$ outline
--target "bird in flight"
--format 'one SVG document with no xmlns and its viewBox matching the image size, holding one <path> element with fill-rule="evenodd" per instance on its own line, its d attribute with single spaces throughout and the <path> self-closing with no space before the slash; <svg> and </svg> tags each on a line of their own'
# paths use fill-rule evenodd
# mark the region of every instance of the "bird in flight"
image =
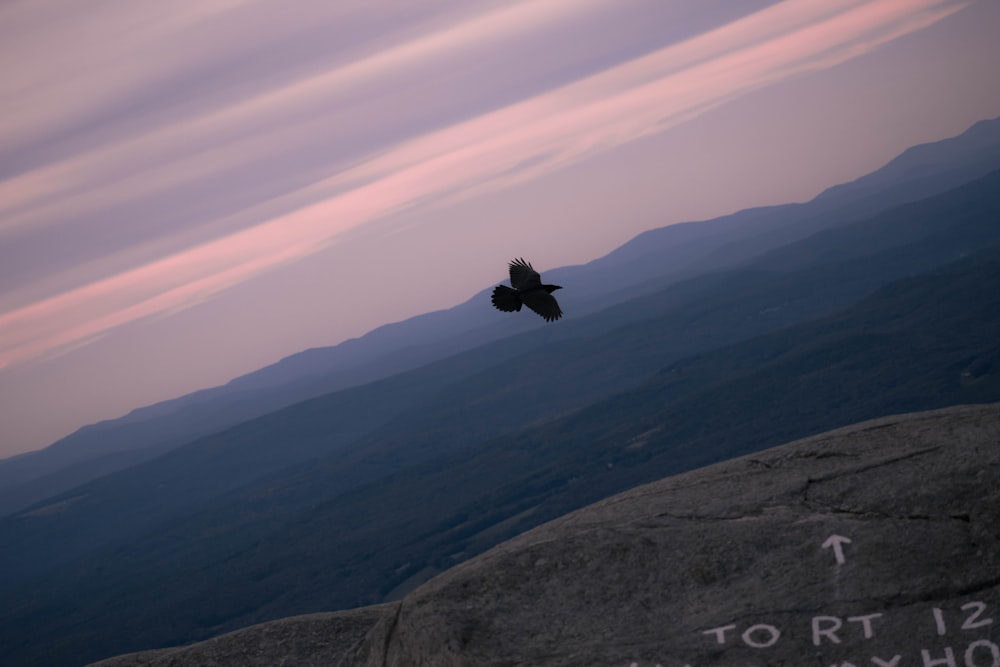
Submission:
<svg viewBox="0 0 1000 667">
<path fill-rule="evenodd" d="M 557 285 L 542 284 L 540 275 L 523 257 L 509 262 L 509 271 L 512 288 L 499 284 L 493 291 L 491 299 L 494 307 L 505 312 L 519 312 L 523 304 L 548 321 L 555 321 L 563 315 L 556 299 L 550 294 L 561 287 Z"/>
</svg>

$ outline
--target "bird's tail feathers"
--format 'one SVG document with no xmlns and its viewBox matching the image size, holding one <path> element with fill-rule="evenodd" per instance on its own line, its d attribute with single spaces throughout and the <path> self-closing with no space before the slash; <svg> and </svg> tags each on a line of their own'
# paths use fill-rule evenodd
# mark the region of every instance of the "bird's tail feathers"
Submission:
<svg viewBox="0 0 1000 667">
<path fill-rule="evenodd" d="M 494 306 L 498 309 L 505 312 L 511 312 L 520 311 L 522 304 L 520 297 L 516 291 L 504 285 L 498 285 L 493 291 L 491 299 Z"/>
</svg>

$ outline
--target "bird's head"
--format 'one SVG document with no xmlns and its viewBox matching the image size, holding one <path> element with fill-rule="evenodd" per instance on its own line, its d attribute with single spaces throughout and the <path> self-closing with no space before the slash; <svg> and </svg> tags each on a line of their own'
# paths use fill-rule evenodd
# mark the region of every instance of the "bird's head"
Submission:
<svg viewBox="0 0 1000 667">
<path fill-rule="evenodd" d="M 557 285 L 550 285 L 546 284 L 541 286 L 549 293 L 551 293 L 556 290 L 561 289 L 562 289 L 562 287 Z"/>
</svg>

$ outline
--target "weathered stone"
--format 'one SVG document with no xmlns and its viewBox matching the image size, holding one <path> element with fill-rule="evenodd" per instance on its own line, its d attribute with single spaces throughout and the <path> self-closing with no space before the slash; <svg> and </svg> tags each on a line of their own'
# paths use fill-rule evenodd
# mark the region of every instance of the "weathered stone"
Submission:
<svg viewBox="0 0 1000 667">
<path fill-rule="evenodd" d="M 437 577 L 404 598 L 396 614 L 385 616 L 341 665 L 416 667 L 539 666 L 661 667 L 855 665 L 1000 667 L 1000 405 L 956 408 L 871 421 L 633 489 L 535 529 Z"/>
<path fill-rule="evenodd" d="M 187 646 L 127 654 L 94 663 L 91 667 L 177 667 L 197 665 L 204 667 L 328 667 L 337 663 L 347 651 L 361 639 L 384 614 L 395 612 L 395 605 L 380 605 L 351 611 L 314 614 L 292 617 L 245 628 L 198 643 Z"/>
<path fill-rule="evenodd" d="M 189 647 L 126 656 L 98 663 L 103 667 L 190 665 L 339 665 L 343 667 L 499 667 L 503 666 L 646 667 L 1000 667 L 1000 404 L 962 407 L 870 421 L 633 489 L 534 529 L 440 575 L 396 603 L 352 612 L 297 617 L 250 628 Z"/>
</svg>

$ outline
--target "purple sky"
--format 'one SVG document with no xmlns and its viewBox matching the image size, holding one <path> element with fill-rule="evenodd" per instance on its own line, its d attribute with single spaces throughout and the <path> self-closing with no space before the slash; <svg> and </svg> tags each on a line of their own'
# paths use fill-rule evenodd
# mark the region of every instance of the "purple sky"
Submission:
<svg viewBox="0 0 1000 667">
<path fill-rule="evenodd" d="M 589 262 L 647 228 L 715 216 L 751 206 L 808 200 L 824 188 L 874 170 L 909 146 L 956 135 L 978 120 L 1000 116 L 1000 4 L 992 0 L 831 0 L 654 2 L 647 0 L 428 1 L 178 0 L 167 2 L 29 0 L 0 6 L 0 457 L 44 446 L 80 426 L 230 379 L 309 347 L 335 344 L 385 323 L 456 304 L 504 277 L 508 259 L 524 255 L 540 269 Z"/>
</svg>

